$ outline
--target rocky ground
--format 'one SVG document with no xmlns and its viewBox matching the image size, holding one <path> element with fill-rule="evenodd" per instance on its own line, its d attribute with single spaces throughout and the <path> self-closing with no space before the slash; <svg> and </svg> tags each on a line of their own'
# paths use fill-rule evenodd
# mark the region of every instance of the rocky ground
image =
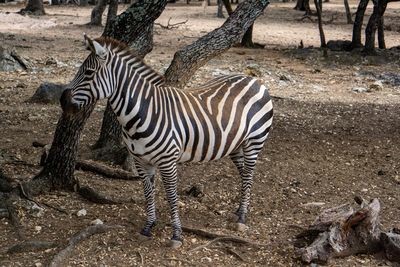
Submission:
<svg viewBox="0 0 400 267">
<path fill-rule="evenodd" d="M 172 230 L 164 223 L 169 222 L 168 209 L 160 181 L 157 180 L 157 201 L 160 223 L 155 230 L 153 239 L 145 242 L 139 240 L 137 234 L 145 218 L 141 184 L 137 182 L 115 181 L 88 172 L 76 171 L 81 184 L 87 184 L 101 192 L 131 200 L 127 203 L 116 205 L 97 205 L 84 200 L 73 192 L 55 192 L 37 197 L 40 208 L 28 201 L 20 201 L 17 206 L 23 230 L 28 240 L 44 240 L 57 242 L 57 247 L 38 252 L 7 254 L 6 249 L 19 242 L 8 219 L 0 219 L 0 266 L 37 266 L 48 264 L 61 249 L 66 246 L 69 238 L 98 219 L 109 225 L 121 225 L 122 227 L 94 236 L 79 244 L 73 252 L 67 266 L 302 266 L 296 257 L 293 241 L 300 228 L 311 223 L 320 210 L 348 202 L 357 194 L 367 199 L 379 198 L 382 204 L 381 219 L 382 229 L 400 228 L 399 179 L 400 131 L 399 109 L 400 103 L 399 49 L 379 51 L 378 56 L 363 56 L 359 53 L 329 52 L 327 58 L 317 49 L 319 38 L 316 23 L 302 17 L 302 12 L 293 11 L 294 3 L 272 3 L 257 21 L 254 40 L 266 44 L 266 48 L 257 50 L 234 48 L 212 60 L 198 71 L 188 86 L 193 86 L 217 75 L 236 72 L 253 74 L 263 79 L 274 97 L 275 116 L 273 131 L 257 165 L 249 222 L 250 230 L 244 233 L 236 233 L 232 229 L 228 219 L 238 203 L 239 179 L 232 163 L 227 160 L 204 164 L 185 164 L 179 167 L 180 183 L 180 211 L 183 225 L 218 233 L 239 236 L 267 246 L 257 247 L 227 243 L 217 243 L 202 249 L 192 250 L 210 241 L 196 234 L 186 234 L 183 247 L 174 251 L 165 246 Z M 6 174 L 12 178 L 15 184 L 33 177 L 40 169 L 38 165 L 42 150 L 32 147 L 32 141 L 51 142 L 61 110 L 57 104 L 35 104 L 28 101 L 42 82 L 68 83 L 87 54 L 83 44 L 83 31 L 94 37 L 101 35 L 102 27 L 87 27 L 91 8 L 70 6 L 52 7 L 46 6 L 47 15 L 43 17 L 22 16 L 15 13 L 22 7 L 4 3 L 0 8 L 0 38 L 2 46 L 12 48 L 29 63 L 28 70 L 0 73 L 0 163 Z M 173 23 L 189 20 L 178 28 L 169 30 L 156 26 L 154 51 L 146 58 L 147 63 L 161 72 L 166 69 L 175 51 L 222 24 L 224 20 L 215 17 L 216 6 L 204 8 L 195 2 L 189 6 L 180 3 L 169 5 L 157 22 L 166 25 L 169 17 Z M 342 2 L 332 1 L 324 5 L 326 39 L 350 39 L 352 27 L 346 24 Z M 97 138 L 105 103 L 100 102 L 87 125 L 81 140 L 81 158 L 91 158 L 90 146 Z M 396 266 L 380 254 L 351 256 L 330 261 L 327 266 Z M 387 12 L 387 47 L 399 45 L 400 37 L 397 23 L 400 3 L 390 3 Z M 203 186 L 203 195 L 196 197 L 185 194 L 195 184 Z M 65 212 L 46 207 L 43 203 L 58 207 Z M 78 211 L 85 209 L 86 215 L 78 216 Z M 356 10 L 356 3 L 351 1 L 352 12 Z M 302 39 L 305 49 L 297 48 Z"/>
</svg>

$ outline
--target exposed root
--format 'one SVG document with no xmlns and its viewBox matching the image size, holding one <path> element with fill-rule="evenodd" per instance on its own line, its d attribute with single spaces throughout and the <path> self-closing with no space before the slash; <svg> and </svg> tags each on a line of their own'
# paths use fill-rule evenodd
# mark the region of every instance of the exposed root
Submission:
<svg viewBox="0 0 400 267">
<path fill-rule="evenodd" d="M 109 178 L 115 179 L 128 180 L 139 180 L 142 179 L 138 176 L 136 176 L 129 172 L 124 170 L 113 168 L 106 166 L 103 164 L 89 160 L 78 160 L 76 163 L 76 169 L 80 169 L 84 171 L 88 171 L 100 174 Z"/>
<path fill-rule="evenodd" d="M 17 244 L 11 247 L 7 250 L 7 253 L 11 253 L 9 254 L 16 253 L 26 252 L 39 251 L 44 250 L 56 247 L 58 246 L 58 244 L 54 242 L 48 241 L 37 241 L 34 240 L 30 241 L 25 241 Z"/>
<path fill-rule="evenodd" d="M 243 262 L 247 262 L 246 261 L 241 254 L 240 254 L 231 248 L 229 247 L 225 247 L 226 251 L 230 254 L 234 256 L 238 259 Z"/>
<path fill-rule="evenodd" d="M 130 203 L 135 202 L 139 202 L 141 201 L 133 198 L 131 198 L 125 199 L 112 197 L 112 196 L 103 195 L 103 194 L 96 191 L 92 188 L 88 186 L 83 186 L 78 189 L 78 193 L 84 198 L 94 203 L 101 204 L 111 204 L 111 205 L 115 204 Z"/>
<path fill-rule="evenodd" d="M 136 251 L 136 252 L 140 258 L 141 264 L 140 262 L 140 266 L 144 266 L 144 258 L 140 251 Z"/>
<path fill-rule="evenodd" d="M 68 246 L 59 252 L 53 259 L 50 263 L 49 266 L 51 267 L 64 266 L 65 263 L 70 256 L 77 245 L 84 240 L 92 236 L 92 235 L 104 233 L 121 226 L 111 226 L 100 224 L 96 225 L 93 225 L 86 228 L 82 230 L 78 233 L 72 237 L 70 239 Z"/>
</svg>

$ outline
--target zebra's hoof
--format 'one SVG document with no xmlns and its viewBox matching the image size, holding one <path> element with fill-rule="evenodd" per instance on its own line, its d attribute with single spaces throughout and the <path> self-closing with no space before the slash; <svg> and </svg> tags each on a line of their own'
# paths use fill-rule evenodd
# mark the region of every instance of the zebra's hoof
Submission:
<svg viewBox="0 0 400 267">
<path fill-rule="evenodd" d="M 170 241 L 169 239 L 168 247 L 175 249 L 177 249 L 181 247 L 182 245 L 182 241 L 171 239 Z"/>
<path fill-rule="evenodd" d="M 243 232 L 247 231 L 249 228 L 248 226 L 242 223 L 236 223 L 236 231 Z"/>
</svg>

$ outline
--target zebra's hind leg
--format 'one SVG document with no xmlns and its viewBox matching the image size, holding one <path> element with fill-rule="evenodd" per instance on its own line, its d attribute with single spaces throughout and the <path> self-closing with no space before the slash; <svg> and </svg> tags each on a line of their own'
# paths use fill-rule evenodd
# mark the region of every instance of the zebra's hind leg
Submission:
<svg viewBox="0 0 400 267">
<path fill-rule="evenodd" d="M 155 200 L 155 168 L 152 166 L 148 166 L 139 162 L 135 161 L 136 167 L 140 176 L 142 179 L 144 189 L 144 193 L 146 201 L 146 211 L 147 217 L 146 222 L 140 233 L 143 237 L 150 238 L 151 236 L 151 231 L 153 227 L 156 223 Z"/>
<path fill-rule="evenodd" d="M 239 206 L 236 212 L 238 218 L 236 228 L 240 231 L 244 231 L 248 229 L 246 225 L 246 217 L 248 212 L 248 208 L 250 203 L 251 188 L 253 183 L 253 175 L 258 155 L 263 145 L 263 142 L 253 142 L 249 139 L 244 145 L 242 149 L 243 156 L 242 159 L 243 163 L 242 166 L 239 166 L 235 163 L 239 170 L 242 179 L 241 194 L 241 198 Z"/>
<path fill-rule="evenodd" d="M 177 179 L 177 175 L 176 162 L 174 161 L 162 165 L 159 167 L 163 182 L 167 198 L 170 208 L 171 217 L 173 233 L 172 237 L 170 241 L 169 246 L 173 248 L 179 248 L 182 244 L 182 237 L 181 239 L 182 230 L 178 212 L 178 208 Z"/>
</svg>

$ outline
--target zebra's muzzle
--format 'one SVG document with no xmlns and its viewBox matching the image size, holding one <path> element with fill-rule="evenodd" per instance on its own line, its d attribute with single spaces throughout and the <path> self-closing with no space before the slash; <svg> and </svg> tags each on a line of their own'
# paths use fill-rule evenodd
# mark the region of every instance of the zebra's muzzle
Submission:
<svg viewBox="0 0 400 267">
<path fill-rule="evenodd" d="M 60 99 L 60 103 L 63 111 L 66 115 L 71 115 L 77 113 L 79 110 L 79 106 L 77 103 L 73 102 L 72 95 L 72 90 L 70 89 L 65 89 Z"/>
</svg>

